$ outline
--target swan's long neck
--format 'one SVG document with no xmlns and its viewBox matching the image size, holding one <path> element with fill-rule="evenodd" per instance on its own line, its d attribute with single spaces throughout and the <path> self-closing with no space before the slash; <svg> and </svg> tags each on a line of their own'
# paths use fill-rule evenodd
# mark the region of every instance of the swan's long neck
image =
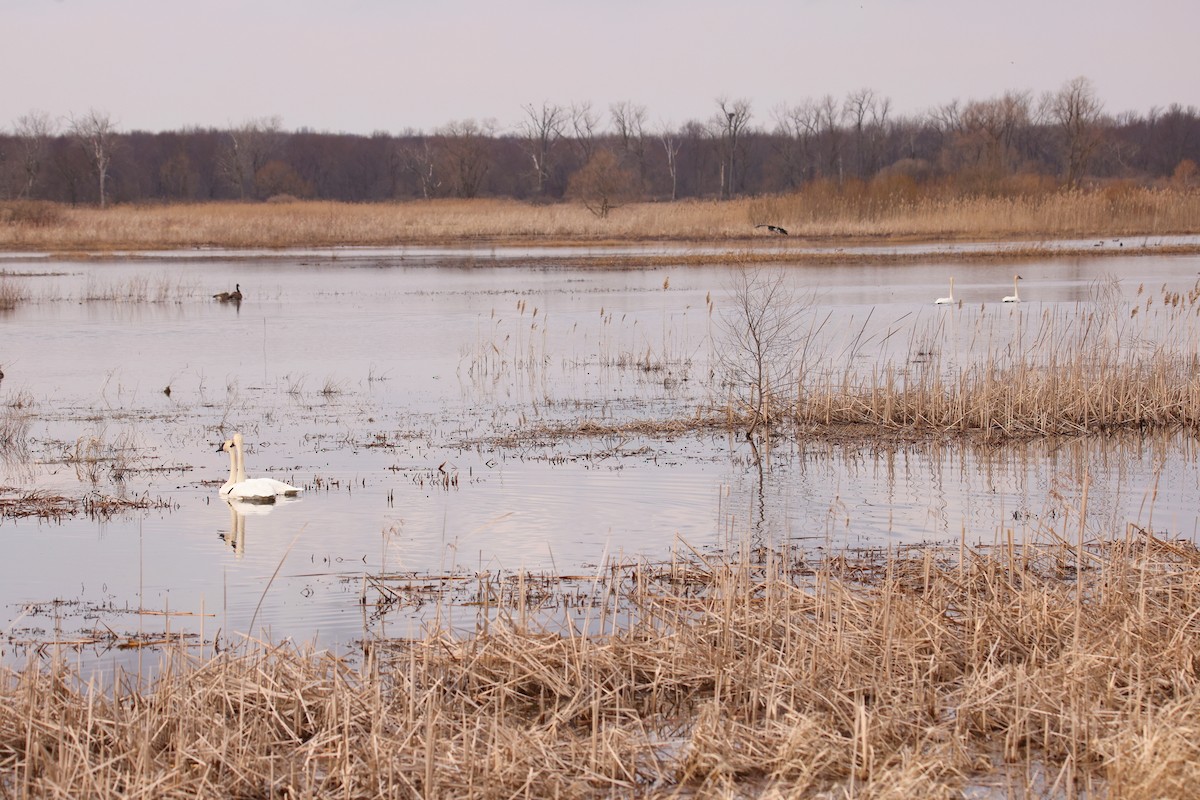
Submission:
<svg viewBox="0 0 1200 800">
<path fill-rule="evenodd" d="M 246 475 L 244 461 L 244 455 L 243 438 L 240 433 L 235 433 L 233 438 L 234 444 L 234 449 L 236 452 L 236 476 L 235 481 L 242 482 L 246 480 Z"/>
<path fill-rule="evenodd" d="M 1019 290 L 1018 286 L 1019 276 L 1014 276 L 1014 297 L 1019 299 Z"/>
<path fill-rule="evenodd" d="M 237 471 L 237 454 L 234 447 L 227 441 L 225 448 L 229 453 L 230 459 L 230 476 L 229 481 L 231 484 L 238 482 Z"/>
</svg>

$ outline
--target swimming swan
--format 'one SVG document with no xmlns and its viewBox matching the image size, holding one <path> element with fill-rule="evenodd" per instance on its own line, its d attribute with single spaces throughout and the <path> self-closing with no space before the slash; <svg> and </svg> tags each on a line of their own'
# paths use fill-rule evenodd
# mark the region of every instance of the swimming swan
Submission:
<svg viewBox="0 0 1200 800">
<path fill-rule="evenodd" d="M 1020 275 L 1014 275 L 1014 294 L 1010 296 L 1004 296 L 1002 302 L 1006 303 L 1021 302 L 1018 289 L 1018 281 L 1022 279 Z"/>
<path fill-rule="evenodd" d="M 236 470 L 237 482 L 249 482 L 266 484 L 272 488 L 275 494 L 292 497 L 298 495 L 302 489 L 272 478 L 247 479 L 244 464 L 244 441 L 241 433 L 235 433 L 233 437 L 233 447 L 236 452 L 237 469 Z"/>
<path fill-rule="evenodd" d="M 940 297 L 935 300 L 935 304 L 952 304 L 956 302 L 953 295 L 954 283 L 954 278 L 950 276 L 950 295 L 947 297 Z"/>
<path fill-rule="evenodd" d="M 230 456 L 230 477 L 222 486 L 219 491 L 219 495 L 224 498 L 251 503 L 274 503 L 277 495 L 275 488 L 265 481 L 238 479 L 239 463 L 234 440 L 226 440 L 218 450 L 228 452 Z"/>
</svg>

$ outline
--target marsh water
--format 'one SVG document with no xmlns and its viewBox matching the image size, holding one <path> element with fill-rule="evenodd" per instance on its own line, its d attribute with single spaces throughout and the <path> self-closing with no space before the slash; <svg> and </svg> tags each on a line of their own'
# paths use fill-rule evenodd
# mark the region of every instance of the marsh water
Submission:
<svg viewBox="0 0 1200 800">
<path fill-rule="evenodd" d="M 515 254 L 377 251 L 280 253 L 249 259 L 219 253 L 82 261 L 5 257 L 0 279 L 20 287 L 22 301 L 0 315 L 0 410 L 12 435 L 0 462 L 0 494 L 85 499 L 87 508 L 0 518 L 2 659 L 22 661 L 39 642 L 87 642 L 94 633 L 194 632 L 197 639 L 242 634 L 344 647 L 367 636 L 412 634 L 431 621 L 414 607 L 375 614 L 367 576 L 534 573 L 588 576 L 613 559 L 664 559 L 677 549 L 719 550 L 750 539 L 820 549 L 963 541 L 971 545 L 1048 535 L 1123 535 L 1130 523 L 1192 540 L 1200 520 L 1200 470 L 1190 435 L 1091 437 L 978 447 L 946 441 L 866 444 L 781 436 L 757 452 L 739 434 L 682 426 L 651 435 L 605 432 L 624 422 L 684 420 L 725 407 L 738 391 L 725 380 L 736 280 L 728 266 L 625 269 L 554 265 L 554 252 Z M 1021 261 L 790 267 L 786 271 L 814 372 L 866 375 L 890 368 L 902 373 L 935 352 L 945 371 L 1003 357 L 1020 341 L 1068 333 L 1080 318 L 1112 327 L 1112 347 L 1149 350 L 1165 346 L 1195 351 L 1195 313 L 1170 312 L 1162 298 L 1196 289 L 1200 257 L 1142 255 Z M 304 486 L 301 497 L 267 506 L 232 506 L 217 496 L 230 464 L 218 445 L 236 430 L 245 435 L 247 472 Z M 959 305 L 936 306 L 953 275 Z M 211 298 L 237 285 L 245 298 L 237 305 Z M 1021 304 L 1004 304 L 1019 271 Z M 601 432 L 568 433 L 590 423 Z"/>
</svg>

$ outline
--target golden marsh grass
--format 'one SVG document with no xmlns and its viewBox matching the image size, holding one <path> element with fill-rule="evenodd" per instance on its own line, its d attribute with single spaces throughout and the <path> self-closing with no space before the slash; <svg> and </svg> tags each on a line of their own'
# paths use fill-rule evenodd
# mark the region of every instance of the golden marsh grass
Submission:
<svg viewBox="0 0 1200 800">
<path fill-rule="evenodd" d="M 724 202 L 635 203 L 619 208 L 603 220 L 577 204 L 532 204 L 500 199 L 422 201 L 379 204 L 352 204 L 321 201 L 259 204 L 228 202 L 99 208 L 61 207 L 33 224 L 0 209 L 0 249 L 61 252 L 197 248 L 257 248 L 468 244 L 473 243 L 556 244 L 644 241 L 710 242 L 754 242 L 803 245 L 804 241 L 1017 239 L 1033 241 L 1076 237 L 1187 234 L 1200 230 L 1200 192 L 1165 189 L 1126 188 L 1083 192 L 1036 192 L 1008 197 L 835 190 L 817 187 L 794 195 L 740 199 Z M 782 238 L 753 227 L 766 221 L 786 228 L 792 235 Z"/>
<path fill-rule="evenodd" d="M 591 612 L 610 607 L 599 632 L 585 636 L 568 620 L 548 630 L 512 609 L 470 634 L 434 630 L 414 639 L 373 642 L 359 662 L 290 647 L 260 645 L 200 658 L 175 649 L 152 684 L 128 675 L 109 684 L 84 680 L 61 659 L 2 674 L 0 689 L 0 792 L 13 797 L 681 797 L 961 797 L 966 790 L 989 789 L 1006 796 L 1189 797 L 1200 774 L 1197 606 L 1200 602 L 1200 551 L 1133 526 L 1113 540 L 1097 541 L 1070 524 L 1039 530 L 1039 543 L 1016 546 L 1010 536 L 994 547 L 827 553 L 745 547 L 727 556 L 683 554 L 668 562 L 615 565 L 598 573 Z"/>
</svg>

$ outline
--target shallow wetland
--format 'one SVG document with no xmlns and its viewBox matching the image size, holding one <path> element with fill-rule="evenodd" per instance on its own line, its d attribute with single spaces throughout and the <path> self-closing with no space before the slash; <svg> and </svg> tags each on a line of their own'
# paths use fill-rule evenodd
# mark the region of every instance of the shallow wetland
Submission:
<svg viewBox="0 0 1200 800">
<path fill-rule="evenodd" d="M 1200 255 L 1145 253 L 1141 253 L 980 259 L 973 244 L 875 261 L 875 247 L 775 269 L 757 252 L 563 248 L 352 249 L 241 254 L 231 251 L 0 259 L 0 594 L 4 703 L 0 703 L 0 792 L 101 796 L 869 796 L 873 797 L 1188 796 L 1199 760 L 1189 730 L 1197 716 L 1200 479 L 1196 443 Z M 218 446 L 235 431 L 245 434 L 248 472 L 303 486 L 301 497 L 264 506 L 227 503 L 217 495 L 230 463 Z M 746 348 L 749 319 L 778 323 L 758 361 Z M 1004 304 L 1018 272 L 1021 302 Z M 935 306 L 953 277 L 955 302 Z M 238 286 L 241 303 L 213 299 Z"/>
<path fill-rule="evenodd" d="M 1085 475 L 1090 485 L 1086 524 L 1094 536 L 1119 535 L 1130 522 L 1191 539 L 1196 535 L 1200 478 L 1192 434 L 1178 430 L 1046 437 L 867 436 L 796 429 L 751 448 L 740 427 L 720 424 L 735 399 L 724 377 L 733 285 L 730 265 L 616 270 L 554 265 L 555 253 L 480 251 L 470 267 L 432 250 L 308 251 L 261 258 L 149 256 L 97 260 L 5 259 L 2 281 L 22 299 L 1 318 L 5 432 L 0 597 L 7 620 L 2 655 L 11 663 L 45 642 L 72 642 L 93 655 L 120 661 L 113 645 L 188 633 L 194 642 L 242 633 L 336 647 L 381 635 L 417 635 L 438 603 L 390 604 L 379 576 L 591 574 L 607 563 L 669 558 L 678 549 L 727 550 L 744 541 L 819 549 L 1019 540 L 1079 510 Z M 806 342 L 806 372 L 826 384 L 892 371 L 902 376 L 935 369 L 949 377 L 984 363 L 1044 352 L 1046 338 L 1133 353 L 1166 349 L 1194 359 L 1196 307 L 1172 308 L 1169 299 L 1195 290 L 1200 257 L 1140 256 L 1023 261 L 792 267 L 788 270 Z M 236 430 L 246 434 L 249 471 L 305 486 L 300 500 L 234 509 L 215 493 L 229 469 L 219 442 Z M 934 306 L 953 274 L 959 305 Z M 211 299 L 237 283 L 246 297 L 239 305 Z M 1023 303 L 1002 304 L 1019 269 Z"/>
</svg>

